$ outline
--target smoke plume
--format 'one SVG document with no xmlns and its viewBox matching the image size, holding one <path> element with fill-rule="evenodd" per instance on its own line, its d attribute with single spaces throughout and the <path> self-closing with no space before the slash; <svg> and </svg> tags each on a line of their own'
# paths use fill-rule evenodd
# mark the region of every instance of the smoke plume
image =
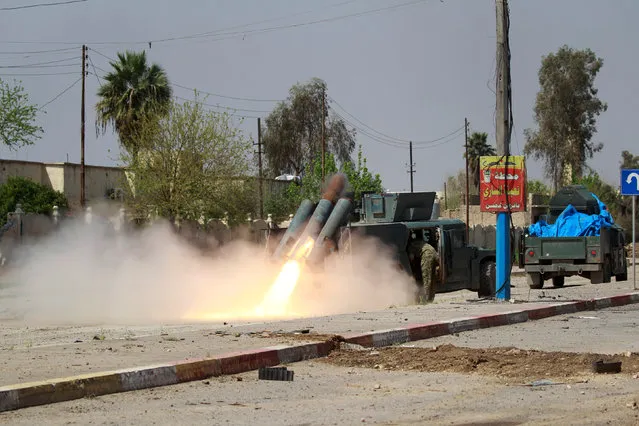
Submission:
<svg viewBox="0 0 639 426">
<path fill-rule="evenodd" d="M 246 318 L 253 312 L 283 266 L 271 262 L 262 246 L 242 241 L 224 245 L 213 254 L 204 255 L 177 236 L 168 224 L 157 224 L 138 232 L 113 232 L 112 227 L 95 219 L 91 224 L 77 223 L 66 225 L 50 236 L 21 250 L 16 267 L 9 278 L 18 293 L 8 308 L 25 322 L 47 325 L 106 324 L 146 324 L 191 322 L 199 314 L 213 313 L 220 321 Z M 343 258 L 335 256 L 328 261 L 324 271 L 314 272 L 306 268 L 290 302 L 291 316 L 311 316 L 344 313 L 359 310 L 383 309 L 389 306 L 411 303 L 414 299 L 415 286 L 409 277 L 398 271 L 388 251 L 371 241 L 365 251 Z M 8 304 L 0 298 L 0 304 Z"/>
</svg>

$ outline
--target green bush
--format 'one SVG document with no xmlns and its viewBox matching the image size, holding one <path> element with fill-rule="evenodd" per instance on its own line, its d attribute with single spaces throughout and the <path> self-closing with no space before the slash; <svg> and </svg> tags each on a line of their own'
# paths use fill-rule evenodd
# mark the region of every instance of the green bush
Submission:
<svg viewBox="0 0 639 426">
<path fill-rule="evenodd" d="M 27 178 L 15 176 L 8 177 L 6 184 L 0 185 L 0 224 L 6 223 L 8 213 L 14 212 L 17 204 L 20 203 L 24 212 L 29 213 L 44 214 L 51 215 L 54 204 L 61 208 L 68 208 L 68 202 L 66 198 L 62 193 L 44 185 L 35 182 Z"/>
</svg>

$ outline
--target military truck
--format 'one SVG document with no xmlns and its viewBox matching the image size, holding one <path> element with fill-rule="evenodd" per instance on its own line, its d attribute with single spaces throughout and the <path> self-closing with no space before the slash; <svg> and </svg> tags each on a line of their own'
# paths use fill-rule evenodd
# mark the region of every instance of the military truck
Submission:
<svg viewBox="0 0 639 426">
<path fill-rule="evenodd" d="M 522 234 L 519 246 L 519 267 L 525 270 L 530 288 L 542 289 L 545 281 L 551 278 L 554 288 L 564 287 L 565 277 L 578 275 L 590 279 L 591 283 L 609 283 L 614 274 L 616 281 L 627 281 L 627 261 L 624 249 L 625 245 L 624 229 L 613 223 L 610 227 L 601 227 L 599 235 L 577 236 L 550 236 L 542 237 L 529 235 L 529 231 Z M 550 225 L 555 224 L 568 205 L 572 205 L 579 213 L 598 216 L 601 212 L 599 201 L 582 185 L 571 185 L 561 189 L 550 199 L 548 216 L 540 218 Z"/>
<path fill-rule="evenodd" d="M 362 244 L 367 244 L 366 238 L 354 237 L 372 237 L 393 250 L 398 268 L 413 277 L 420 288 L 420 296 L 423 301 L 432 301 L 436 294 L 466 289 L 476 291 L 480 297 L 495 295 L 495 251 L 469 245 L 466 236 L 466 224 L 460 220 L 452 219 L 431 219 L 436 193 L 432 192 L 406 193 L 364 194 L 359 212 L 359 221 L 354 221 L 344 225 L 339 230 L 336 249 L 340 255 L 356 252 Z"/>
</svg>

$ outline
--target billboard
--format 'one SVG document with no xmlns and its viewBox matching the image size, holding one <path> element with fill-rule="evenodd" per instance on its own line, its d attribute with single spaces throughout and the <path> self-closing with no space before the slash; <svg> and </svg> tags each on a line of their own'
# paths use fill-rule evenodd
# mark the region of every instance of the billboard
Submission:
<svg viewBox="0 0 639 426">
<path fill-rule="evenodd" d="M 525 211 L 526 207 L 526 196 L 525 191 L 526 181 L 524 156 L 482 156 L 479 161 L 480 177 L 480 186 L 479 190 L 480 202 L 480 210 L 483 212 L 514 212 Z"/>
</svg>

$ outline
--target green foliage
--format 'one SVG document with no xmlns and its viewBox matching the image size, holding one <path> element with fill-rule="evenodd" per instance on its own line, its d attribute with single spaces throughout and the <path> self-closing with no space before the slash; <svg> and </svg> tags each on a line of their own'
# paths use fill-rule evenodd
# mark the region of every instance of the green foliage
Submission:
<svg viewBox="0 0 639 426">
<path fill-rule="evenodd" d="M 172 92 L 169 80 L 163 68 L 157 64 L 148 65 L 145 51 L 138 52 L 127 51 L 123 53 L 118 53 L 118 61 L 110 62 L 113 70 L 104 77 L 105 82 L 99 89 L 97 94 L 100 99 L 96 105 L 96 131 L 104 133 L 110 125 L 117 132 L 122 146 L 132 155 L 136 155 L 140 148 L 139 143 L 145 139 L 136 136 L 143 125 L 148 126 L 148 122 L 155 116 L 166 116 L 170 104 Z"/>
<path fill-rule="evenodd" d="M 480 176 L 479 160 L 481 156 L 491 156 L 496 154 L 495 148 L 487 142 L 488 134 L 483 132 L 473 132 L 468 139 L 468 146 L 469 168 L 470 179 L 472 186 L 471 190 L 473 194 L 479 194 Z M 466 158 L 466 153 L 464 153 L 462 157 Z"/>
<path fill-rule="evenodd" d="M 448 176 L 446 182 L 446 199 L 444 207 L 448 209 L 455 209 L 460 208 L 464 201 L 465 185 L 465 173 L 462 169 L 456 173 L 458 174 L 452 176 Z"/>
<path fill-rule="evenodd" d="M 596 76 L 603 66 L 603 60 L 595 55 L 590 49 L 577 50 L 565 46 L 543 58 L 539 74 L 540 91 L 538 92 L 534 109 L 534 119 L 538 126 L 538 130 L 526 129 L 525 134 L 527 140 L 524 153 L 545 162 L 545 174 L 551 180 L 554 192 L 565 182 L 572 180 L 565 176 L 567 170 L 572 172 L 573 177 L 579 179 L 583 174 L 587 160 L 603 148 L 603 144 L 591 142 L 596 130 L 596 118 L 607 109 L 607 105 L 598 98 L 594 82 Z"/>
<path fill-rule="evenodd" d="M 363 192 L 372 191 L 380 194 L 383 190 L 381 176 L 378 174 L 373 175 L 367 167 L 367 160 L 363 157 L 361 144 L 358 149 L 357 162 L 357 166 L 350 162 L 345 163 L 342 168 L 343 173 L 347 176 L 348 181 L 354 194 L 354 200 L 357 201 L 361 200 L 362 194 Z"/>
<path fill-rule="evenodd" d="M 17 204 L 20 203 L 25 213 L 46 214 L 51 214 L 54 206 L 56 205 L 61 208 L 67 208 L 68 204 L 67 200 L 61 192 L 56 191 L 49 187 L 35 182 L 27 178 L 15 176 L 10 176 L 4 184 L 0 186 L 0 221 L 2 224 L 6 223 L 8 213 L 14 212 Z"/>
<path fill-rule="evenodd" d="M 639 167 L 639 156 L 636 156 L 626 150 L 625 149 L 622 153 L 621 169 L 638 169 Z"/>
<path fill-rule="evenodd" d="M 268 166 L 270 174 L 275 175 L 287 173 L 302 176 L 310 169 L 312 174 L 313 162 L 320 156 L 322 144 L 322 122 L 326 120 L 325 141 L 327 153 L 332 153 L 341 164 L 351 160 L 351 154 L 355 147 L 355 130 L 347 128 L 345 121 L 335 114 L 330 114 L 329 104 L 324 98 L 326 90 L 326 83 L 317 77 L 304 84 L 296 84 L 290 90 L 287 100 L 279 103 L 266 119 L 263 133 L 264 153 Z"/>
<path fill-rule="evenodd" d="M 312 162 L 310 172 L 303 176 L 300 184 L 292 182 L 282 194 L 271 196 L 265 203 L 265 213 L 273 215 L 273 219 L 280 221 L 294 213 L 302 200 L 308 199 L 316 203 L 320 199 L 322 192 L 322 177 L 321 158 L 319 157 Z M 360 146 L 358 152 L 358 160 L 356 165 L 349 161 L 344 163 L 341 169 L 337 167 L 335 157 L 331 154 L 327 154 L 325 160 L 325 172 L 327 177 L 339 172 L 344 173 L 348 181 L 348 186 L 347 190 L 353 193 L 354 202 L 359 202 L 363 192 L 372 191 L 379 193 L 383 191 L 382 181 L 379 174 L 372 174 L 368 168 Z"/>
<path fill-rule="evenodd" d="M 551 189 L 543 182 L 539 180 L 531 179 L 533 180 L 528 180 L 526 184 L 527 192 L 528 194 L 551 195 Z"/>
<path fill-rule="evenodd" d="M 146 147 L 136 156 L 122 153 L 122 158 L 133 178 L 132 191 L 127 198 L 132 207 L 143 217 L 152 212 L 164 217 L 198 220 L 203 216 L 207 218 L 223 218 L 227 212 L 231 222 L 245 221 L 247 213 L 255 213 L 256 201 L 254 179 L 244 177 L 250 169 L 248 155 L 252 147 L 251 142 L 243 137 L 240 131 L 235 127 L 229 114 L 214 113 L 204 108 L 196 97 L 195 101 L 182 103 L 171 102 L 167 115 L 157 120 L 151 119 L 143 124 L 138 134 L 140 146 Z"/>
<path fill-rule="evenodd" d="M 0 79 L 0 141 L 11 149 L 18 148 L 27 145 L 31 145 L 39 138 L 44 129 L 34 124 L 37 117 L 38 108 L 30 103 L 28 95 L 19 82 L 14 82 L 14 85 L 10 85 Z"/>
</svg>

